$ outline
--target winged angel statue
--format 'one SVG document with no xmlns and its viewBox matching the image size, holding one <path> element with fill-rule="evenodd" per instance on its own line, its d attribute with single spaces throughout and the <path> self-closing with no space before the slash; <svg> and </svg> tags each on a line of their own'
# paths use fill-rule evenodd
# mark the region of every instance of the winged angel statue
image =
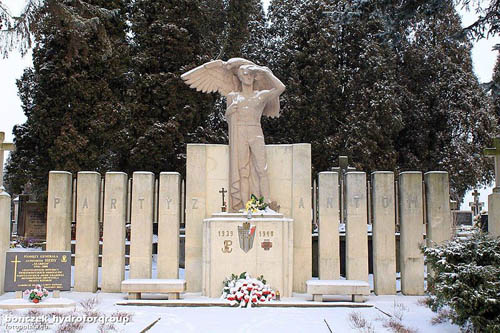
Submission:
<svg viewBox="0 0 500 333">
<path fill-rule="evenodd" d="M 245 203 L 250 199 L 250 195 L 263 196 L 269 203 L 269 185 L 264 137 L 260 122 L 261 116 L 278 117 L 280 112 L 279 97 L 286 87 L 280 82 L 267 67 L 259 66 L 243 58 L 232 58 L 225 62 L 221 60 L 210 61 L 183 74 L 181 78 L 192 88 L 207 93 L 218 92 L 227 98 L 227 109 L 225 114 L 229 129 L 230 171 L 229 177 L 230 187 L 230 211 L 234 212 L 244 208 Z"/>
</svg>

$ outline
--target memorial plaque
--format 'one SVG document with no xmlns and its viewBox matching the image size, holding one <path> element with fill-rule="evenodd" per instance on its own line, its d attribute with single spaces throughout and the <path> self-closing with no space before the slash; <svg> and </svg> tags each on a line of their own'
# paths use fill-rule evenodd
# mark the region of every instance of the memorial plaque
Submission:
<svg viewBox="0 0 500 333">
<path fill-rule="evenodd" d="M 43 204 L 36 202 L 25 201 L 21 201 L 19 214 L 18 235 L 26 238 L 31 239 L 43 241 L 46 240 L 46 215 Z"/>
<path fill-rule="evenodd" d="M 71 252 L 33 251 L 7 251 L 6 256 L 5 287 L 5 292 L 14 291 L 22 291 L 26 289 L 32 288 L 38 283 L 48 290 L 70 290 L 71 278 Z"/>
<path fill-rule="evenodd" d="M 472 212 L 470 211 L 453 211 L 453 219 L 454 225 L 472 225 L 472 218 L 473 220 Z"/>
</svg>

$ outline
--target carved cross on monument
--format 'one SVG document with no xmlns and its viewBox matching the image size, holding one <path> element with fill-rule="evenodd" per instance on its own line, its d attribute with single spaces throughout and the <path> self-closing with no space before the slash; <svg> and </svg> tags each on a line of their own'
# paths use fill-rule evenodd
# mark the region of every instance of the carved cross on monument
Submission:
<svg viewBox="0 0 500 333">
<path fill-rule="evenodd" d="M 474 216 L 479 215 L 484 204 L 483 202 L 479 202 L 479 198 L 480 194 L 477 190 L 473 190 L 475 191 L 472 193 L 473 198 L 474 196 L 474 201 L 469 203 L 469 207 L 470 206 Z"/>
<path fill-rule="evenodd" d="M 222 194 L 222 203 L 221 210 L 222 212 L 226 212 L 227 208 L 227 206 L 225 200 L 225 193 L 229 192 L 223 188 L 218 192 Z"/>
<path fill-rule="evenodd" d="M 493 148 L 485 148 L 484 151 L 484 155 L 494 157 L 495 161 L 495 186 L 493 190 L 493 192 L 498 193 L 500 193 L 500 141 L 500 137 L 497 137 L 493 139 Z"/>
<path fill-rule="evenodd" d="M 4 151 L 11 151 L 15 150 L 15 145 L 12 143 L 4 143 L 5 136 L 5 132 L 0 132 L 0 193 L 4 191 L 3 182 L 3 169 L 4 155 Z"/>
</svg>

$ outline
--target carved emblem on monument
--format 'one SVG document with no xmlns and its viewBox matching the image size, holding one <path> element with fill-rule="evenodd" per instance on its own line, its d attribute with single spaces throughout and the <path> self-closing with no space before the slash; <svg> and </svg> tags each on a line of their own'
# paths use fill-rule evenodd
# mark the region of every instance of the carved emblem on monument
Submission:
<svg viewBox="0 0 500 333">
<path fill-rule="evenodd" d="M 261 246 L 264 250 L 265 251 L 269 251 L 272 247 L 272 243 L 269 239 L 265 239 L 261 244 Z"/>
<path fill-rule="evenodd" d="M 246 253 L 253 247 L 253 243 L 255 235 L 255 231 L 256 227 L 254 226 L 250 226 L 250 222 L 244 222 L 242 226 L 238 226 L 238 231 L 240 248 Z"/>
</svg>

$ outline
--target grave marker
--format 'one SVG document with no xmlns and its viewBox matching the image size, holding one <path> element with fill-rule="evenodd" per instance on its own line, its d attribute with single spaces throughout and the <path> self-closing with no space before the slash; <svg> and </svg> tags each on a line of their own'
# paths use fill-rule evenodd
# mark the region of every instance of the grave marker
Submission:
<svg viewBox="0 0 500 333">
<path fill-rule="evenodd" d="M 5 288 L 6 292 L 21 291 L 32 288 L 39 284 L 48 290 L 70 290 L 71 278 L 71 252 L 67 251 L 60 252 L 42 251 L 8 251 L 6 255 Z"/>
</svg>

